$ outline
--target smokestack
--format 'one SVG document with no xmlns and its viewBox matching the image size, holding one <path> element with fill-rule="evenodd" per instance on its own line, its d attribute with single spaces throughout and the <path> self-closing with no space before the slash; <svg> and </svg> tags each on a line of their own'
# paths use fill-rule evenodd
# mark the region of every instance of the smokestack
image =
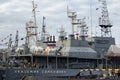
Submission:
<svg viewBox="0 0 120 80">
<path fill-rule="evenodd" d="M 47 37 L 47 42 L 49 42 L 49 37 Z"/>
<path fill-rule="evenodd" d="M 52 36 L 50 36 L 50 42 L 52 42 Z"/>
<path fill-rule="evenodd" d="M 55 42 L 55 36 L 53 36 L 53 42 Z"/>
</svg>

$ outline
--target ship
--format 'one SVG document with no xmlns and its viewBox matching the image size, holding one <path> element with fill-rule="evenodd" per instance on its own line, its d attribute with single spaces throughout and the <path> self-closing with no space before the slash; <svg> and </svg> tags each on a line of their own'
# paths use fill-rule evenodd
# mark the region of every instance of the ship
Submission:
<svg viewBox="0 0 120 80">
<path fill-rule="evenodd" d="M 119 71 L 120 65 L 120 61 L 119 63 L 120 56 L 119 54 L 120 50 L 119 48 L 115 46 L 115 39 L 116 38 L 112 37 L 111 30 L 112 25 L 109 20 L 108 12 L 106 2 L 106 0 L 102 0 L 103 8 L 102 16 L 99 20 L 99 25 L 101 29 L 101 36 L 97 36 L 88 38 L 87 36 L 88 28 L 84 18 L 82 19 L 77 19 L 77 15 L 76 12 L 73 12 L 68 9 L 67 12 L 68 18 L 72 19 L 71 20 L 72 29 L 72 33 L 67 36 L 69 37 L 66 37 L 66 32 L 62 25 L 59 31 L 59 36 L 57 42 L 54 35 L 49 35 L 46 30 L 45 19 L 45 17 L 43 17 L 43 22 L 42 27 L 41 38 L 42 39 L 38 40 L 37 33 L 36 14 L 35 12 L 36 8 L 33 0 L 33 15 L 34 19 L 32 22 L 31 20 L 26 23 L 26 31 L 25 44 L 21 46 L 18 46 L 18 30 L 16 33 L 15 42 L 15 46 L 11 46 L 11 34 L 10 37 L 7 52 L 8 53 L 5 53 L 6 49 L 0 53 L 4 52 L 2 56 L 4 56 L 3 57 L 0 63 L 0 80 L 95 80 L 93 79 L 102 80 L 119 80 L 120 70 Z M 80 31 L 75 34 L 74 33 L 74 27 L 75 25 L 79 25 L 79 30 Z"/>
</svg>

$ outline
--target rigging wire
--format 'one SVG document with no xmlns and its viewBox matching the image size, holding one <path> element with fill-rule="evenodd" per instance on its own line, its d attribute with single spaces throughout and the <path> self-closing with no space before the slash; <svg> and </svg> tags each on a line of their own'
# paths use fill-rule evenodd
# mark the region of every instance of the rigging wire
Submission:
<svg viewBox="0 0 120 80">
<path fill-rule="evenodd" d="M 93 33 L 92 32 L 92 25 L 93 27 L 92 18 L 92 1 L 90 1 L 90 21 L 91 33 L 91 38 Z"/>
</svg>

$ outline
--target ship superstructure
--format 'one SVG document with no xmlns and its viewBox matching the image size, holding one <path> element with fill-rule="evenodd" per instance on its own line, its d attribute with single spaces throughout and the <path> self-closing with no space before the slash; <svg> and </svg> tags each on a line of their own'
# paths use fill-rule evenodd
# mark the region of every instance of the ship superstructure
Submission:
<svg viewBox="0 0 120 80">
<path fill-rule="evenodd" d="M 104 56 L 111 45 L 115 45 L 115 40 L 112 36 L 112 34 L 111 29 L 112 25 L 109 18 L 109 13 L 108 12 L 106 0 L 102 0 L 100 1 L 102 5 L 101 10 L 102 8 L 101 17 L 99 19 L 99 26 L 101 29 L 101 36 L 99 37 L 100 36 L 96 37 L 93 37 L 94 42 L 93 45 L 95 47 L 93 47 L 97 52 L 97 54 L 98 52 L 100 57 L 104 57 Z"/>
</svg>

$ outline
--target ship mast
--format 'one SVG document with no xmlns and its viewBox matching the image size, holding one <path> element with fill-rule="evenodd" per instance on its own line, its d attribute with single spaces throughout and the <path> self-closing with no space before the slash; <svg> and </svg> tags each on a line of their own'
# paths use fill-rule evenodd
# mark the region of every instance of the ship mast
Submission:
<svg viewBox="0 0 120 80">
<path fill-rule="evenodd" d="M 75 19 L 77 16 L 76 12 L 70 11 L 69 10 L 67 5 L 67 14 L 68 18 L 72 19 L 71 20 L 72 30 L 72 34 L 74 34 L 74 24 L 73 24 Z"/>
<path fill-rule="evenodd" d="M 35 29 L 36 39 L 37 41 L 37 29 L 36 16 L 36 11 L 37 5 L 35 5 L 34 0 L 32 2 L 33 8 L 32 12 L 33 12 L 34 24 Z"/>
<path fill-rule="evenodd" d="M 85 41 L 86 34 L 87 36 L 88 28 L 85 22 L 85 18 L 84 17 L 81 21 L 80 27 L 81 29 L 81 35 L 80 35 L 83 41 L 84 39 Z"/>
<path fill-rule="evenodd" d="M 101 28 L 101 36 L 104 37 L 112 37 L 111 30 L 112 24 L 110 23 L 108 11 L 107 6 L 106 0 L 101 0 L 102 4 L 102 15 L 99 19 L 99 25 Z"/>
<path fill-rule="evenodd" d="M 15 43 L 15 47 L 18 47 L 18 29 L 16 32 Z"/>
<path fill-rule="evenodd" d="M 33 18 L 34 18 L 32 22 L 31 20 L 26 23 L 26 33 L 27 31 L 26 38 L 26 42 L 28 46 L 29 49 L 31 46 L 36 46 L 37 44 L 37 30 L 36 17 L 36 8 L 37 8 L 34 3 L 34 0 L 32 1 L 33 9 L 32 10 L 33 14 Z"/>
<path fill-rule="evenodd" d="M 60 35 L 59 36 L 59 41 L 61 41 L 65 40 L 66 34 L 65 30 L 62 25 L 61 28 L 57 31 Z"/>
<path fill-rule="evenodd" d="M 72 30 L 72 34 L 74 34 L 74 26 L 76 25 L 80 27 L 81 31 L 81 36 L 79 36 L 83 39 L 84 39 L 87 33 L 88 29 L 88 27 L 86 25 L 85 20 L 84 22 L 85 18 L 81 19 L 77 19 L 77 15 L 76 12 L 70 11 L 69 10 L 67 6 L 67 12 L 68 18 L 71 18 Z"/>
<path fill-rule="evenodd" d="M 41 40 L 44 41 L 46 40 L 46 33 L 45 26 L 46 28 L 45 21 L 45 17 L 43 17 L 43 21 L 42 28 Z"/>
</svg>

